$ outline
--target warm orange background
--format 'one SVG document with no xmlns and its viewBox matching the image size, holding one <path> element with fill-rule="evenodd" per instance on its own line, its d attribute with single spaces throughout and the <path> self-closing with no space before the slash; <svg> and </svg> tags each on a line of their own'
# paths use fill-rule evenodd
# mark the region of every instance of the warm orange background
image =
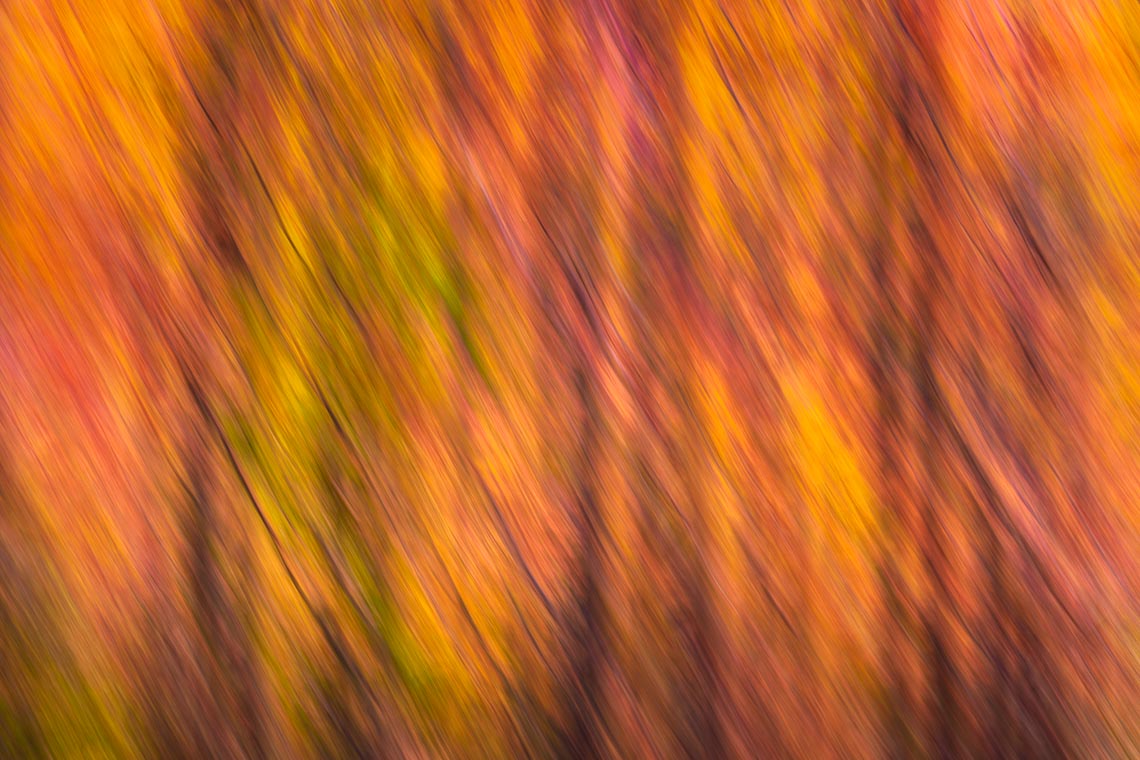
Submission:
<svg viewBox="0 0 1140 760">
<path fill-rule="evenodd" d="M 3 0 L 0 4 L 0 754 L 22 757 L 1138 757 L 1140 748 L 1140 5 L 1116 0 L 693 0 L 482 0 Z"/>
</svg>

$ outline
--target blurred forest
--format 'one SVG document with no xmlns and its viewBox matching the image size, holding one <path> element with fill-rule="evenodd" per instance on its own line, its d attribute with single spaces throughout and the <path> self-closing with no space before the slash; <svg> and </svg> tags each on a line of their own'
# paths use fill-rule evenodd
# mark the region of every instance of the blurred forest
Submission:
<svg viewBox="0 0 1140 760">
<path fill-rule="evenodd" d="M 295 757 L 620 758 L 1140 757 L 1140 4 L 1119 0 L 104 0 L 0 0 L 0 757 L 229 758 Z"/>
</svg>

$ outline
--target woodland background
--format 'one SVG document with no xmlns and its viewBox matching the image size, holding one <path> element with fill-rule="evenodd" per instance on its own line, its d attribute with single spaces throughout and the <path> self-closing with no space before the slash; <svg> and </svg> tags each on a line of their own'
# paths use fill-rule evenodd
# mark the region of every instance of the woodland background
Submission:
<svg viewBox="0 0 1140 760">
<path fill-rule="evenodd" d="M 3 0 L 0 4 L 0 754 L 15 757 L 1138 757 L 1140 738 L 1140 4 L 1119 0 L 572 0 L 327 0 Z"/>
</svg>

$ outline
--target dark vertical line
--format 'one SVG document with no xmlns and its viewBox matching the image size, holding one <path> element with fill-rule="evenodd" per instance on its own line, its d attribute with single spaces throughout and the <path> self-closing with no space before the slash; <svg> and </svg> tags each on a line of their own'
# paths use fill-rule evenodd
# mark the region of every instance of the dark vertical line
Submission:
<svg viewBox="0 0 1140 760">
<path fill-rule="evenodd" d="M 563 755 L 567 757 L 584 759 L 600 757 L 602 753 L 602 738 L 599 731 L 600 707 L 598 698 L 604 643 L 603 627 L 601 514 L 597 500 L 594 456 L 597 445 L 599 418 L 595 393 L 585 367 L 580 367 L 575 374 L 575 385 L 583 416 L 575 476 L 578 494 L 579 528 L 579 547 L 576 565 L 581 578 L 575 604 L 576 612 L 569 625 L 569 639 L 571 643 L 570 670 L 576 686 Z"/>
</svg>

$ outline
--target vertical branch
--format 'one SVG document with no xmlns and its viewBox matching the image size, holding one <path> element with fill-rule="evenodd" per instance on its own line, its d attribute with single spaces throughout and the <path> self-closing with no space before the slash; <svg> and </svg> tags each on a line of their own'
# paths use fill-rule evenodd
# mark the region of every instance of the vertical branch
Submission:
<svg viewBox="0 0 1140 760">
<path fill-rule="evenodd" d="M 711 315 L 703 309 L 697 240 L 688 221 L 695 213 L 683 150 L 684 131 L 692 125 L 679 58 L 685 24 L 696 22 L 683 7 L 664 2 L 661 7 L 620 0 L 601 3 L 599 25 L 623 58 L 619 66 L 634 104 L 624 141 L 631 161 L 631 197 L 625 211 L 626 241 L 641 280 L 635 298 L 640 309 L 635 350 L 644 364 L 635 381 L 643 408 L 640 423 L 646 427 L 644 444 L 663 452 L 662 463 L 679 488 L 672 497 L 660 485 L 651 465 L 643 469 L 653 494 L 642 507 L 645 521 L 673 523 L 673 530 L 652 531 L 658 545 L 645 548 L 662 558 L 665 576 L 679 588 L 678 597 L 656 599 L 651 603 L 669 608 L 680 624 L 667 643 L 665 662 L 651 663 L 667 672 L 665 703 L 658 730 L 675 743 L 676 750 L 688 756 L 718 756 L 725 750 L 719 705 L 720 685 L 716 591 L 710 576 L 710 516 L 701 480 L 709 464 L 704 430 L 693 402 L 701 330 L 708 329 Z M 661 387 L 679 423 L 674 426 L 656 418 L 651 386 Z M 649 462 L 651 452 L 644 449 L 638 456 Z M 652 583 L 663 583 L 663 578 L 647 578 Z"/>
<path fill-rule="evenodd" d="M 597 700 L 604 644 L 601 564 L 603 560 L 601 513 L 597 500 L 595 467 L 593 459 L 598 440 L 598 408 L 593 387 L 582 365 L 575 372 L 574 383 L 583 418 L 574 474 L 576 484 L 579 531 L 576 567 L 580 577 L 573 612 L 569 617 L 570 671 L 576 687 L 564 751 L 569 758 L 593 758 L 601 755 L 601 738 L 596 727 L 601 708 Z"/>
<path fill-rule="evenodd" d="M 885 182 L 880 188 L 880 224 L 871 241 L 870 276 L 876 315 L 872 321 L 873 356 L 870 376 L 879 396 L 875 437 L 888 538 L 895 542 L 882 570 L 888 628 L 902 627 L 903 639 L 890 638 L 886 654 L 888 671 L 887 718 L 895 755 L 909 755 L 916 751 L 941 756 L 953 755 L 958 736 L 955 689 L 957 677 L 945 627 L 951 599 L 945 580 L 951 570 L 943 547 L 945 527 L 937 497 L 948 484 L 940 446 L 944 409 L 935 377 L 935 349 L 942 341 L 938 319 L 938 278 L 946 273 L 940 241 L 936 238 L 937 220 L 928 217 L 939 212 L 935 199 L 945 190 L 926 133 L 940 130 L 930 101 L 938 97 L 937 11 L 932 5 L 910 0 L 898 0 L 890 5 L 882 64 L 889 77 L 884 99 L 890 114 L 888 136 L 877 148 L 884 175 L 897 178 L 913 169 L 914 187 L 898 187 Z M 907 653 L 921 664 L 920 672 L 906 674 L 897 649 L 910 637 L 922 642 L 922 651 Z M 919 565 L 900 567 L 913 541 Z M 907 460 L 917 460 L 919 467 L 914 477 L 906 477 Z M 925 602 L 906 589 L 927 589 Z M 910 411 L 903 405 L 912 397 L 918 406 Z M 889 157 L 896 151 L 901 160 L 897 168 Z"/>
<path fill-rule="evenodd" d="M 0 580 L 0 709 L 0 754 L 11 757 L 28 756 L 34 757 L 47 756 L 47 745 L 31 688 L 37 677 L 36 656 L 41 654 L 52 631 L 44 631 L 44 601 L 38 581 L 25 565 L 23 544 L 31 544 L 27 522 L 32 519 L 18 481 L 11 470 L 6 430 L 0 429 Z"/>
</svg>

